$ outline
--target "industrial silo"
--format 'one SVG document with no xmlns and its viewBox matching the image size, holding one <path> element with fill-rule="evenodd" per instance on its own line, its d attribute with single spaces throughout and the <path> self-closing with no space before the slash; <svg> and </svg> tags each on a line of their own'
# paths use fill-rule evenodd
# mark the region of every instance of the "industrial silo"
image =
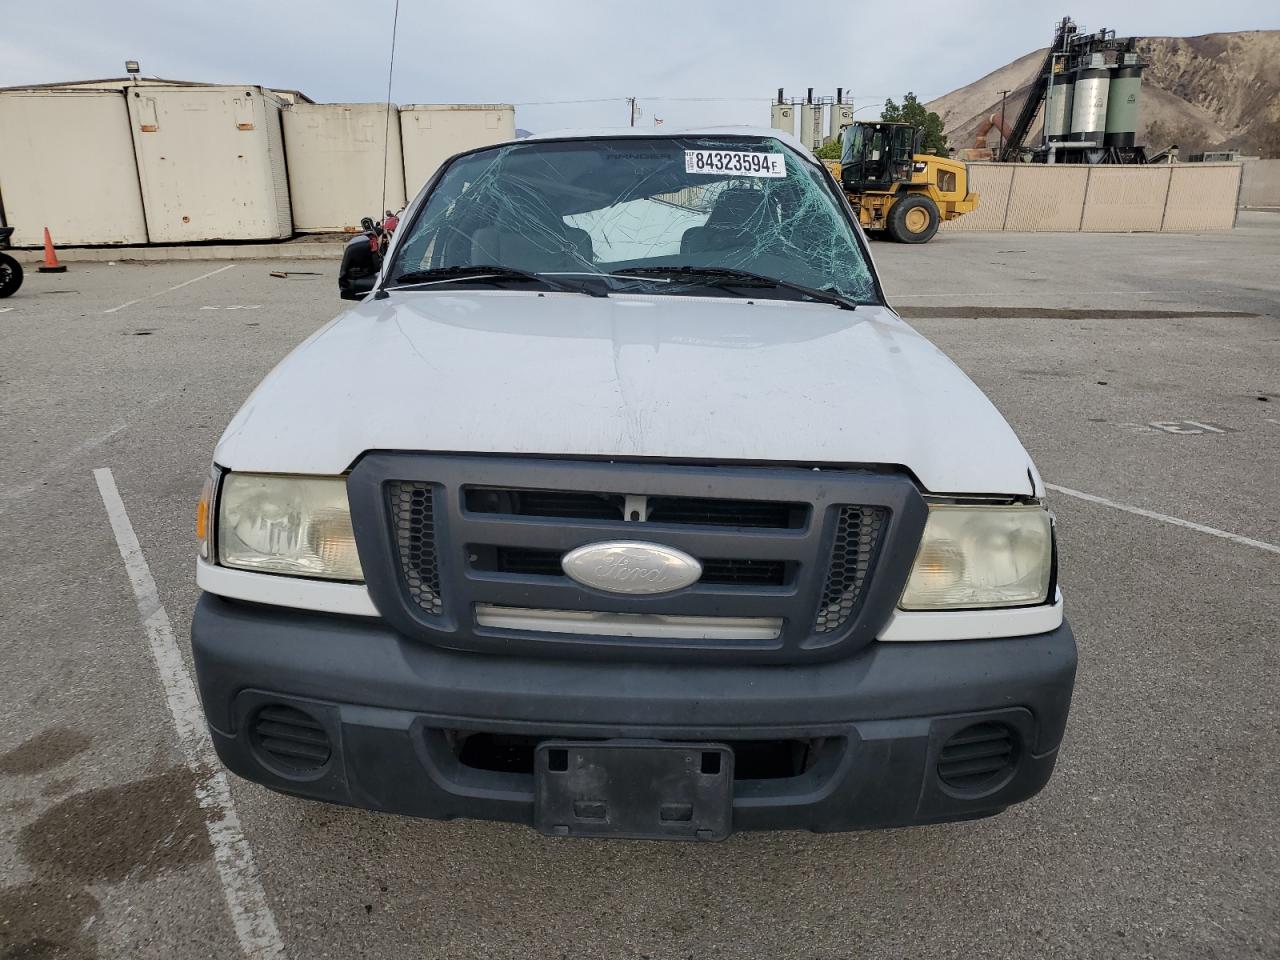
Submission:
<svg viewBox="0 0 1280 960">
<path fill-rule="evenodd" d="M 796 131 L 796 122 L 794 106 L 784 101 L 783 91 L 780 87 L 778 94 L 778 98 L 771 108 L 771 127 L 794 135 Z"/>
<path fill-rule="evenodd" d="M 1084 56 L 1076 69 L 1069 141 L 1102 144 L 1106 129 L 1108 97 L 1111 70 L 1107 67 L 1103 54 L 1095 53 Z"/>
<path fill-rule="evenodd" d="M 1066 140 L 1072 129 L 1071 124 L 1075 82 L 1074 73 L 1063 68 L 1064 64 L 1055 62 L 1055 70 L 1047 96 L 1044 125 L 1046 139 L 1053 141 Z"/>
<path fill-rule="evenodd" d="M 1134 147 L 1138 118 L 1138 107 L 1142 67 L 1136 53 L 1124 53 L 1110 80 L 1105 121 L 1105 145 L 1123 148 Z"/>
<path fill-rule="evenodd" d="M 823 141 L 823 106 L 821 102 L 815 103 L 810 98 L 801 106 L 801 120 L 799 136 L 803 144 L 813 151 L 819 148 Z"/>
</svg>

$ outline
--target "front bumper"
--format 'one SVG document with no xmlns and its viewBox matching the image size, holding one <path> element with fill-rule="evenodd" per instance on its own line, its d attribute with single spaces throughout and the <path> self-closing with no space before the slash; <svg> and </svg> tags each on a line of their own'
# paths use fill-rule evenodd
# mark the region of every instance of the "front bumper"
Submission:
<svg viewBox="0 0 1280 960">
<path fill-rule="evenodd" d="M 534 776 L 518 770 L 482 769 L 465 763 L 455 744 L 475 733 L 527 738 L 652 740 L 738 744 L 800 740 L 818 745 L 807 768 L 796 775 L 734 781 L 732 808 L 733 829 L 854 830 L 989 816 L 1040 791 L 1051 775 L 1068 714 L 1076 664 L 1075 641 L 1066 623 L 1052 632 L 1015 639 L 873 644 L 845 660 L 801 665 L 615 663 L 458 653 L 407 639 L 380 622 L 234 603 L 205 593 L 197 605 L 191 632 L 200 693 L 216 749 L 227 768 L 250 780 L 290 794 L 414 816 L 534 823 Z M 1014 746 L 1007 777 L 979 791 L 952 788 L 937 774 L 941 751 L 952 736 L 981 722 L 1005 728 Z M 266 749 L 254 726 L 265 706 L 301 709 L 323 730 L 327 760 L 310 770 L 286 768 Z"/>
</svg>

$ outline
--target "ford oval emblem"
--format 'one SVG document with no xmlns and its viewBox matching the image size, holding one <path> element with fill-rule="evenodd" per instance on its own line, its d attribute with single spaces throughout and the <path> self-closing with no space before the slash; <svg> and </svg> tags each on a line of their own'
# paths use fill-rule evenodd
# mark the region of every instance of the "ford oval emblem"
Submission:
<svg viewBox="0 0 1280 960">
<path fill-rule="evenodd" d="M 610 541 L 588 544 L 570 551 L 562 559 L 562 567 L 567 575 L 583 585 L 610 592 L 628 594 L 657 594 L 675 591 L 695 583 L 702 575 L 702 565 L 697 559 L 677 549 L 660 544 L 631 541 Z"/>
</svg>

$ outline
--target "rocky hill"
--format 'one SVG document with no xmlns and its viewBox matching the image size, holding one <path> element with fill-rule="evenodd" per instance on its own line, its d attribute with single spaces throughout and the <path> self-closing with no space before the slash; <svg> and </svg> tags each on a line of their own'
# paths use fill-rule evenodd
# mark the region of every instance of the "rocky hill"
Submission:
<svg viewBox="0 0 1280 960">
<path fill-rule="evenodd" d="M 1155 151 L 1176 142 L 1184 154 L 1209 149 L 1236 147 L 1246 154 L 1280 157 L 1280 31 L 1247 31 L 1186 38 L 1152 37 L 1139 40 L 1139 50 L 1149 64 L 1144 72 L 1139 114 L 1138 141 Z M 971 148 L 983 119 L 1000 112 L 1000 89 L 1011 90 L 1004 108 L 1008 125 L 1012 125 L 1046 52 L 1042 48 L 926 105 L 942 117 L 951 145 L 959 149 Z M 1038 116 L 1027 142 L 1038 141 L 1041 120 Z"/>
</svg>

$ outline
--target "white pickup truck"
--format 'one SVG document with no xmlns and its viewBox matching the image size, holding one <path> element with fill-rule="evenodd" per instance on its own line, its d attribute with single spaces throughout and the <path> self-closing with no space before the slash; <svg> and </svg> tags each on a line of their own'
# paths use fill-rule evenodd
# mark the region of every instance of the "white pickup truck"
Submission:
<svg viewBox="0 0 1280 960">
<path fill-rule="evenodd" d="M 1067 719 L 1077 658 L 1056 582 L 1056 536 L 1039 475 L 1009 425 L 966 375 L 887 306 L 865 240 L 839 188 L 807 150 L 776 130 L 721 128 L 664 133 L 585 132 L 544 135 L 463 153 L 446 162 L 406 211 L 378 269 L 346 290 L 363 300 L 301 344 L 256 389 L 221 437 L 201 505 L 193 650 L 203 704 L 219 757 L 237 774 L 290 794 L 406 815 L 520 821 L 552 835 L 719 840 L 735 829 L 849 830 L 985 817 L 1036 794 L 1051 776 Z"/>
</svg>

